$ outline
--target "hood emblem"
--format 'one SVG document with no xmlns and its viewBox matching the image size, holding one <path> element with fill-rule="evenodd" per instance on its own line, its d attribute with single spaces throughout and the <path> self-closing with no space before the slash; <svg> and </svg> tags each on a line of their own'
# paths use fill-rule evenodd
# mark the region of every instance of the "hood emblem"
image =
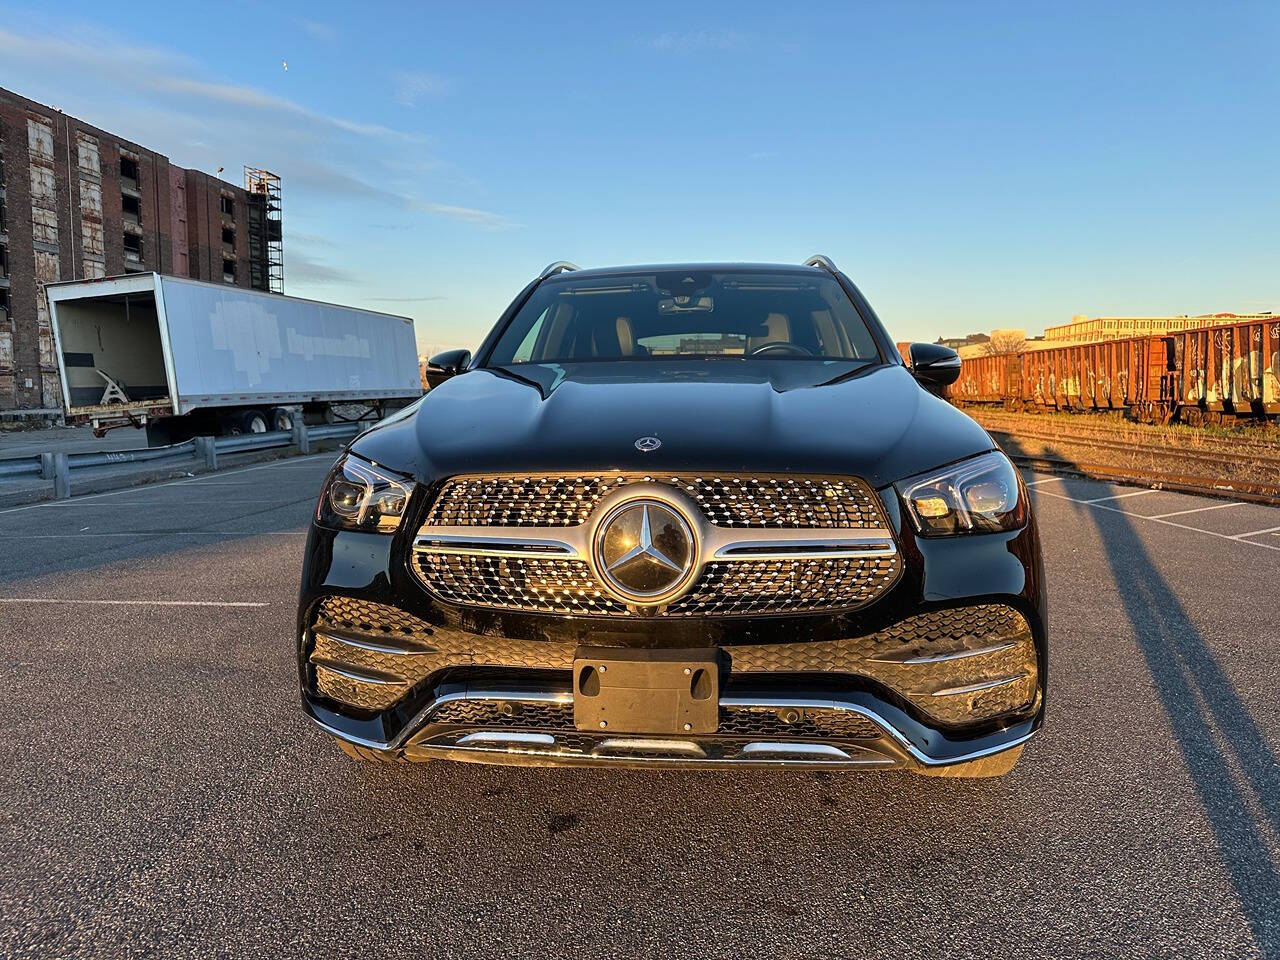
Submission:
<svg viewBox="0 0 1280 960">
<path fill-rule="evenodd" d="M 595 537 L 594 560 L 606 587 L 619 598 L 629 603 L 654 604 L 668 600 L 686 584 L 693 569 L 696 551 L 692 529 L 684 516 L 672 507 L 656 500 L 636 499 L 618 505 L 603 518 Z"/>
<path fill-rule="evenodd" d="M 661 440 L 654 436 L 646 436 L 637 439 L 634 444 L 637 450 L 644 452 L 651 452 L 657 450 L 661 445 Z"/>
</svg>

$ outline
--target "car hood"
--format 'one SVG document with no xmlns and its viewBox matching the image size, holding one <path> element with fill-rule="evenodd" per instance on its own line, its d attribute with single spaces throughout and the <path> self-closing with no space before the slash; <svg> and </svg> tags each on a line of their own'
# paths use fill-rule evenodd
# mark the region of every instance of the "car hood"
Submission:
<svg viewBox="0 0 1280 960">
<path fill-rule="evenodd" d="M 825 473 L 861 476 L 877 487 L 994 448 L 987 433 L 965 414 L 921 388 L 902 365 L 876 365 L 832 384 L 813 383 L 814 373 L 798 378 L 796 364 L 669 363 L 647 360 L 513 370 L 476 369 L 446 381 L 409 408 L 372 428 L 354 442 L 353 453 L 426 482 L 461 473 L 533 471 L 746 471 L 766 473 Z M 648 453 L 636 448 L 640 437 L 656 437 L 662 445 Z M 821 374 L 823 365 L 803 365 Z"/>
</svg>

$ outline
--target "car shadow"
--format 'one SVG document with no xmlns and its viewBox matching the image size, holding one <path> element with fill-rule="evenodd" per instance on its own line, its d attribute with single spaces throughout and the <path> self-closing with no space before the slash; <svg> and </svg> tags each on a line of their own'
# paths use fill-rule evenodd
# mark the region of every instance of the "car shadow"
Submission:
<svg viewBox="0 0 1280 960">
<path fill-rule="evenodd" d="M 1269 832 L 1280 832 L 1280 768 L 1277 758 L 1218 659 L 1150 555 L 1146 544 L 1124 512 L 1086 507 L 1069 500 L 1082 520 L 1095 526 L 1126 616 L 1217 844 L 1225 868 L 1263 957 L 1280 957 L 1280 869 Z M 1010 456 L 1027 455 L 1014 438 L 1005 438 L 1000 445 Z M 1071 461 L 1061 450 L 1049 448 L 1039 455 Z"/>
</svg>

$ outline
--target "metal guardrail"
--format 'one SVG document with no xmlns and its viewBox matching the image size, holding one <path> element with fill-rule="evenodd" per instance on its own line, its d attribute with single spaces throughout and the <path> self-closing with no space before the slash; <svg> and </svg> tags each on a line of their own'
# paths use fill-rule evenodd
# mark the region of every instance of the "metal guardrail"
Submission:
<svg viewBox="0 0 1280 960">
<path fill-rule="evenodd" d="M 55 500 L 70 497 L 73 471 L 93 467 L 102 467 L 120 464 L 192 458 L 201 462 L 207 470 L 217 470 L 218 455 L 295 446 L 301 454 L 311 453 L 312 444 L 319 441 L 355 436 L 371 424 L 367 421 L 354 421 L 310 426 L 296 419 L 292 430 L 221 437 L 197 437 L 185 442 L 161 447 L 105 452 L 71 453 L 42 453 L 34 456 L 0 459 L 0 478 L 34 475 L 53 482 Z"/>
</svg>

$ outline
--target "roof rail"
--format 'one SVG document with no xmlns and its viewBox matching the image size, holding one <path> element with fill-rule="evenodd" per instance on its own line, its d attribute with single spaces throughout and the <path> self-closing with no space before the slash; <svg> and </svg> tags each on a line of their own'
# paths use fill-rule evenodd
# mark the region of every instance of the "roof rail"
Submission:
<svg viewBox="0 0 1280 960">
<path fill-rule="evenodd" d="M 821 268 L 833 273 L 838 272 L 838 269 L 830 258 L 821 254 L 817 254 L 804 261 L 804 265 Z"/>
<path fill-rule="evenodd" d="M 575 271 L 581 269 L 577 265 L 568 261 L 560 260 L 547 265 L 541 272 L 538 277 L 539 280 L 544 279 L 562 272 Z"/>
</svg>

